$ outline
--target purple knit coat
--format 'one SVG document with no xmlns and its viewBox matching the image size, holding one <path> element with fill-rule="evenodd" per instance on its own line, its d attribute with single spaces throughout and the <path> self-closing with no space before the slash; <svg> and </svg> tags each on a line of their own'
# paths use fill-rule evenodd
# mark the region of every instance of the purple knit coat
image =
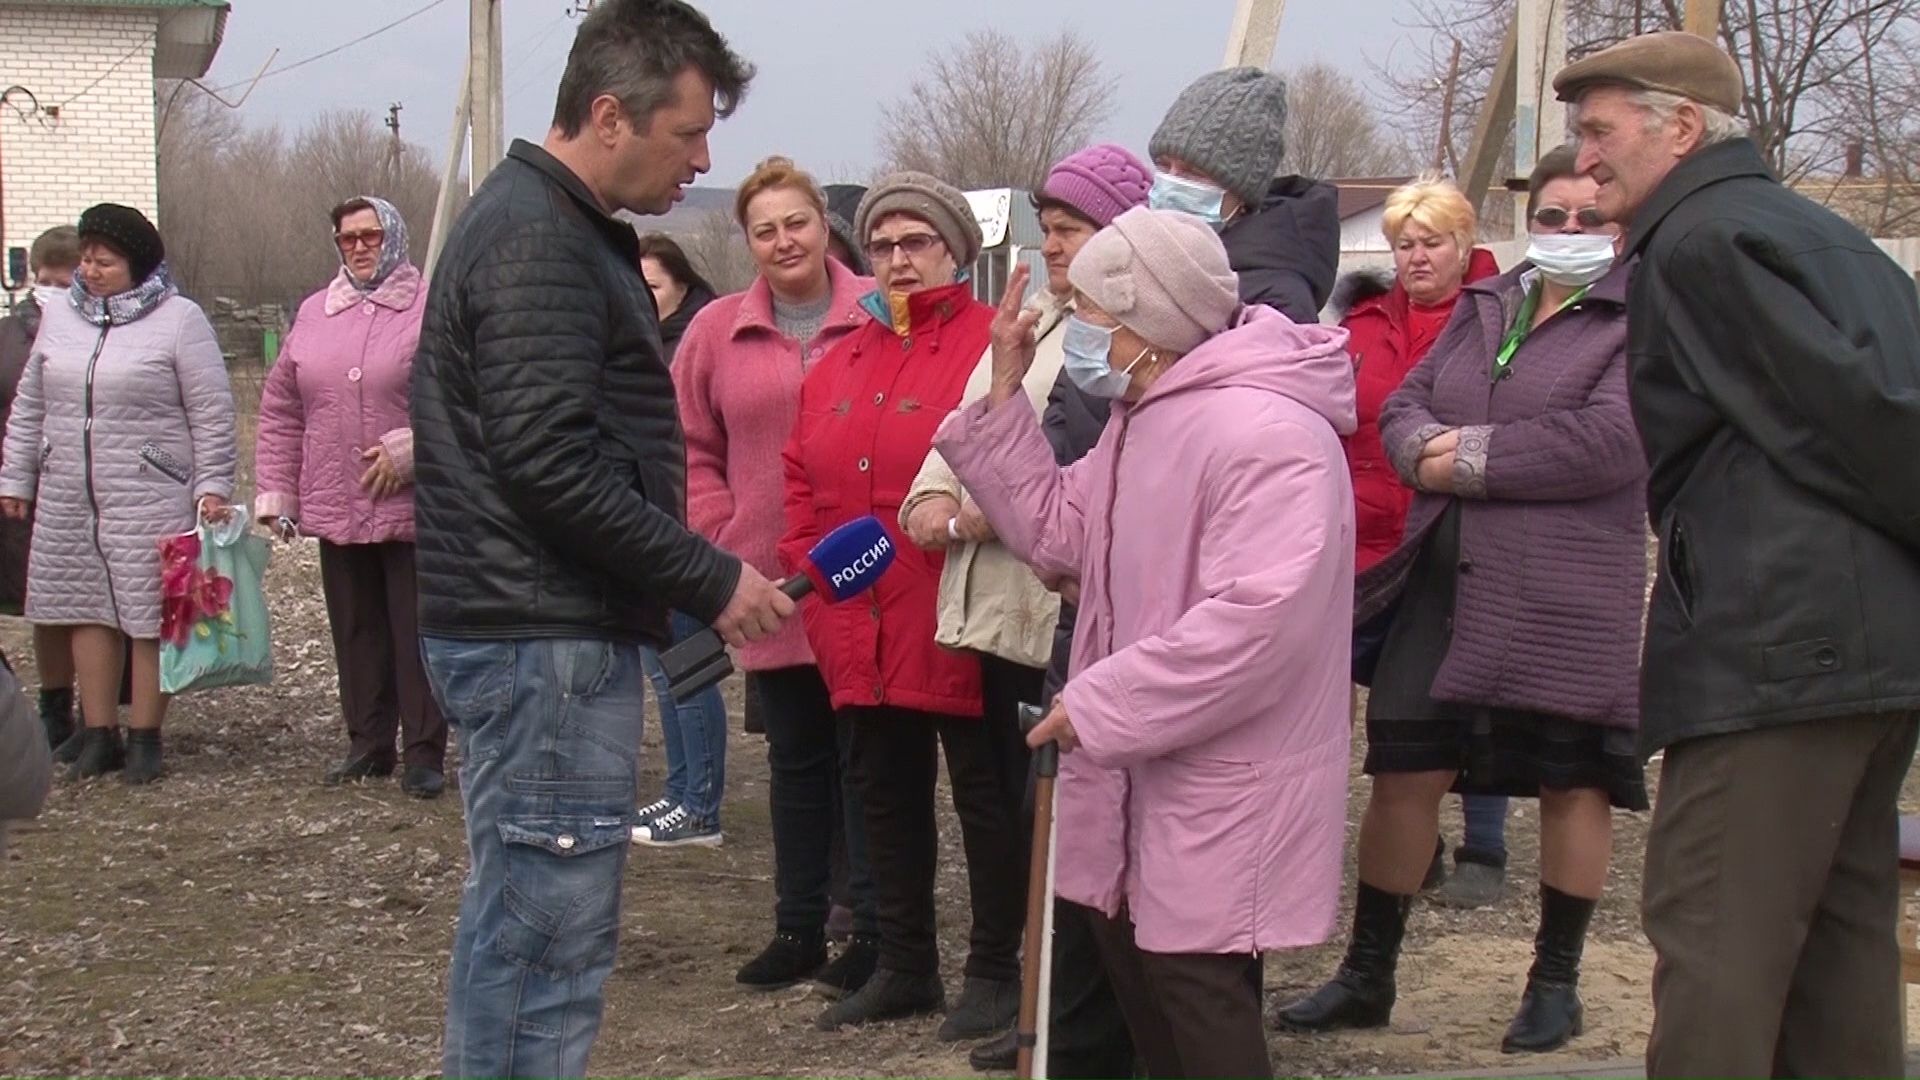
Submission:
<svg viewBox="0 0 1920 1080">
<path fill-rule="evenodd" d="M 1436 700 L 1549 713 L 1609 726 L 1637 728 L 1639 655 L 1647 569 L 1644 481 L 1647 468 L 1628 400 L 1625 297 L 1631 265 L 1616 267 L 1581 299 L 1529 334 L 1498 383 L 1490 378 L 1494 358 L 1524 296 L 1523 279 L 1532 269 L 1525 263 L 1506 274 L 1468 285 L 1441 338 L 1383 407 L 1380 424 L 1385 449 L 1403 480 L 1415 488 L 1418 453 L 1430 438 L 1448 429 L 1460 429 L 1452 496 L 1422 492 L 1415 498 L 1402 547 L 1358 579 L 1356 621 L 1382 610 L 1403 588 L 1414 558 L 1454 497 L 1462 502 L 1460 549 L 1452 643 L 1431 691 Z"/>
</svg>

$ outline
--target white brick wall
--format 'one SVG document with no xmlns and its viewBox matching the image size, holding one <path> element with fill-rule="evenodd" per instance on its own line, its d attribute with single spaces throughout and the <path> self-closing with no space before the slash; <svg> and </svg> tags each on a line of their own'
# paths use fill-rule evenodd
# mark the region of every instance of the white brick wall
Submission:
<svg viewBox="0 0 1920 1080">
<path fill-rule="evenodd" d="M 99 202 L 118 202 L 136 207 L 158 220 L 152 70 L 157 13 L 95 8 L 44 8 L 0 6 L 0 88 L 18 84 L 32 91 L 42 106 L 62 105 L 59 119 L 23 120 L 14 107 L 31 108 L 19 94 L 0 107 L 0 210 L 4 216 L 0 247 L 28 246 L 42 231 L 59 224 L 75 224 L 82 209 Z"/>
</svg>

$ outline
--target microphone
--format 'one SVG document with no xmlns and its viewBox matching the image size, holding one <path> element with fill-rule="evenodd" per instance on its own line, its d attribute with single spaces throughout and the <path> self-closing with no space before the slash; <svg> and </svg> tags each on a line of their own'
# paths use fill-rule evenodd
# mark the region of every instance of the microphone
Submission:
<svg viewBox="0 0 1920 1080">
<path fill-rule="evenodd" d="M 841 525 L 816 544 L 803 561 L 801 572 L 779 585 L 781 591 L 796 602 L 816 592 L 830 603 L 840 603 L 869 590 L 894 561 L 896 549 L 878 518 L 869 515 Z M 660 654 L 660 661 L 674 699 L 681 703 L 727 677 L 734 669 L 723 639 L 711 626 Z"/>
</svg>

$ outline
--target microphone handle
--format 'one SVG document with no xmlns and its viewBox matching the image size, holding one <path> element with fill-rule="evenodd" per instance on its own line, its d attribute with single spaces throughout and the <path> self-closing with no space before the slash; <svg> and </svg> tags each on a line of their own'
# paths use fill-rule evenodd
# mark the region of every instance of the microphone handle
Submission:
<svg viewBox="0 0 1920 1080">
<path fill-rule="evenodd" d="M 814 591 L 814 583 L 811 576 L 801 572 L 785 580 L 778 587 L 780 591 L 786 595 L 796 603 Z"/>
</svg>

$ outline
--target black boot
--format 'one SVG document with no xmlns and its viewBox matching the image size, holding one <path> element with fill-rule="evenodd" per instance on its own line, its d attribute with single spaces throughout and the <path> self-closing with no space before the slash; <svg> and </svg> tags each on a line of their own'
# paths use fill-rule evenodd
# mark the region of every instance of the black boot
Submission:
<svg viewBox="0 0 1920 1080">
<path fill-rule="evenodd" d="M 1358 889 L 1353 930 L 1347 954 L 1333 979 L 1305 998 L 1277 1012 L 1274 1025 L 1278 1030 L 1299 1033 L 1323 1032 L 1351 1028 L 1373 1028 L 1387 1025 L 1396 996 L 1395 969 L 1412 897 L 1388 893 L 1361 882 Z"/>
<path fill-rule="evenodd" d="M 819 934 L 807 935 L 780 931 L 758 956 L 738 970 L 735 982 L 752 989 L 770 991 L 789 987 L 811 976 L 826 964 L 827 952 L 823 939 Z"/>
<path fill-rule="evenodd" d="M 1519 1011 L 1507 1029 L 1501 1046 L 1504 1053 L 1554 1051 L 1583 1032 L 1583 1006 L 1577 992 L 1578 971 L 1588 926 L 1598 901 L 1570 896 L 1542 883 L 1540 888 L 1541 918 L 1535 941 L 1535 956 Z"/>
<path fill-rule="evenodd" d="M 149 784 L 161 778 L 163 771 L 161 733 L 158 729 L 130 729 L 126 744 L 126 769 L 122 776 L 123 782 L 136 785 Z"/>
<path fill-rule="evenodd" d="M 1013 1026 L 1018 1016 L 1021 992 L 1020 979 L 992 979 L 969 976 L 965 979 L 961 998 L 954 1008 L 948 1011 L 935 1037 L 943 1042 L 986 1038 Z"/>
<path fill-rule="evenodd" d="M 860 990 L 823 1012 L 815 1021 L 817 1030 L 833 1031 L 843 1025 L 859 1025 L 933 1013 L 944 1010 L 944 988 L 937 972 L 911 974 L 880 967 Z"/>
<path fill-rule="evenodd" d="M 1019 1047 L 1019 1035 L 1017 1030 L 1009 1030 L 997 1038 L 977 1045 L 969 1053 L 969 1064 L 977 1071 L 986 1072 L 1014 1071 L 1017 1066 L 1017 1055 Z"/>
<path fill-rule="evenodd" d="M 824 996 L 837 1001 L 860 990 L 876 970 L 879 956 L 879 940 L 877 935 L 861 934 L 856 933 L 833 961 L 820 970 L 813 980 L 813 985 Z"/>
<path fill-rule="evenodd" d="M 60 749 L 74 734 L 74 705 L 73 690 L 69 687 L 43 688 L 39 693 L 39 712 L 50 748 Z"/>
<path fill-rule="evenodd" d="M 125 764 L 125 750 L 117 727 L 85 727 L 81 735 L 82 747 L 69 773 L 70 780 L 82 780 L 92 778 L 123 768 Z"/>
<path fill-rule="evenodd" d="M 86 727 L 76 723 L 67 739 L 54 749 L 52 756 L 56 762 L 70 765 L 77 761 L 85 744 Z"/>
</svg>

